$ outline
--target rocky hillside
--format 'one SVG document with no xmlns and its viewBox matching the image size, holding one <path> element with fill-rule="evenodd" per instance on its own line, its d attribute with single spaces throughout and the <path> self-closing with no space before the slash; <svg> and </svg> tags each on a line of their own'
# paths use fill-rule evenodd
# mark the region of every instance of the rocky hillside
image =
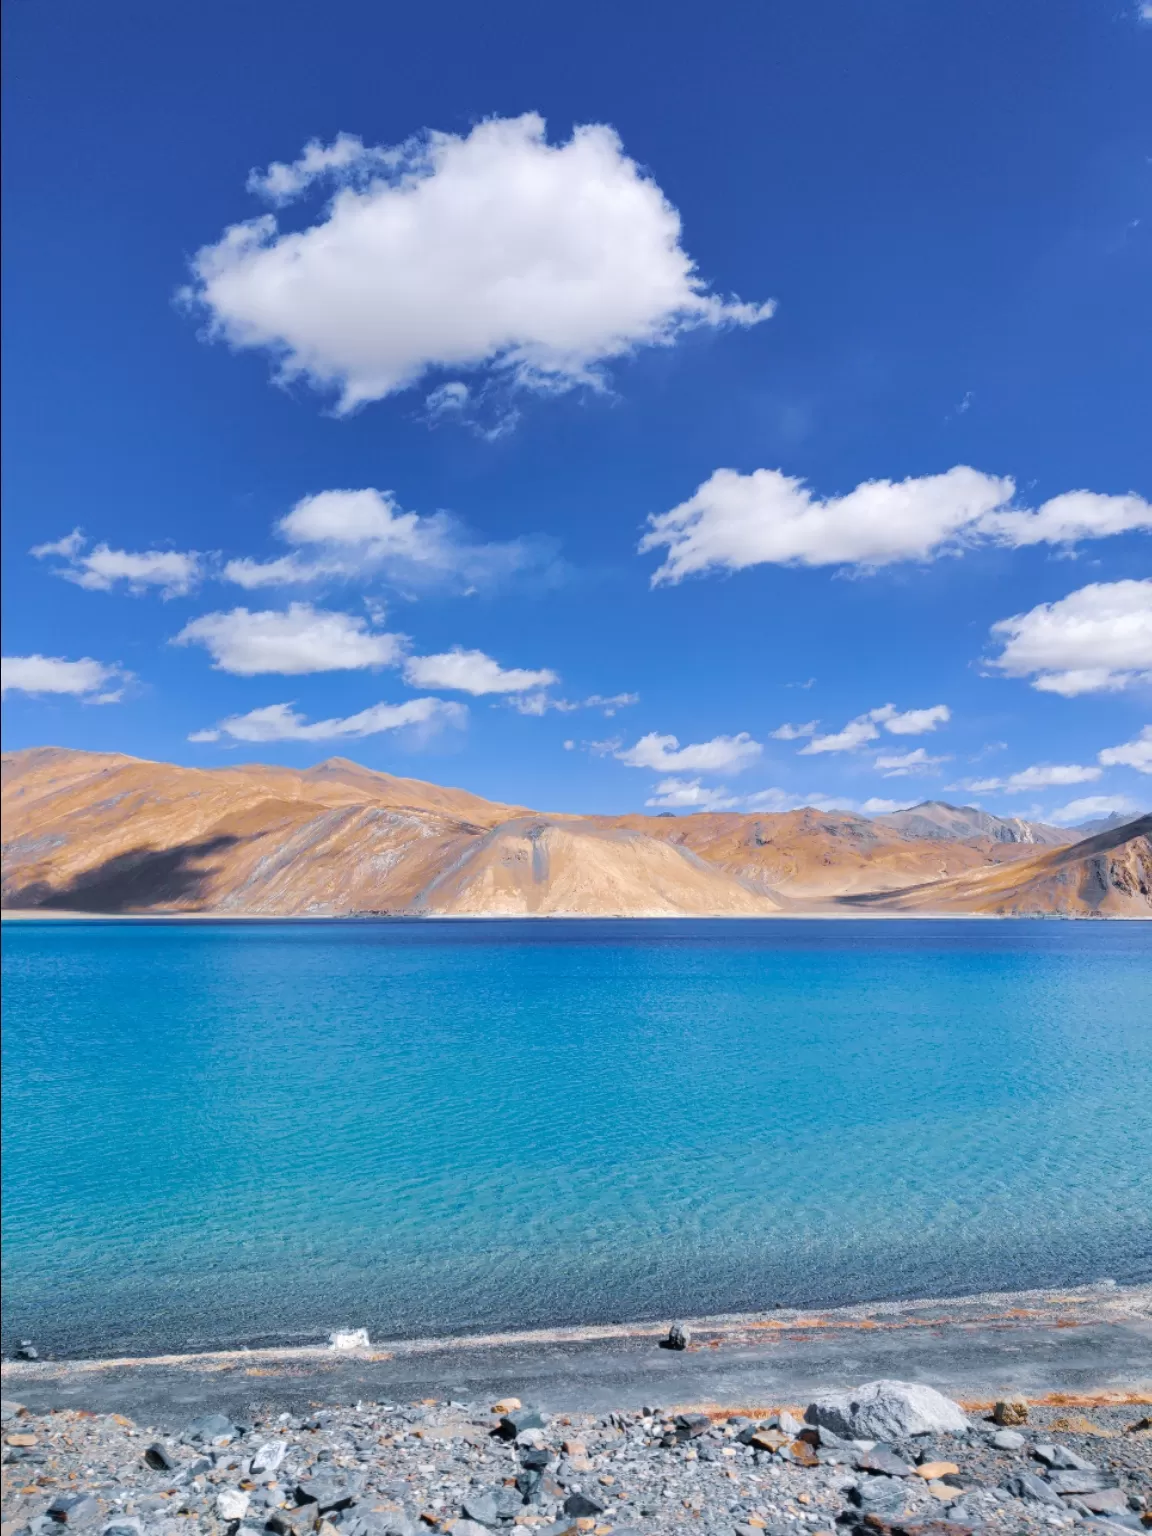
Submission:
<svg viewBox="0 0 1152 1536">
<path fill-rule="evenodd" d="M 1152 814 L 1061 848 L 994 869 L 978 871 L 905 889 L 842 898 L 844 906 L 904 912 L 966 912 L 993 915 L 1053 914 L 1140 917 L 1152 916 Z"/>
<path fill-rule="evenodd" d="M 757 916 L 819 910 L 1059 912 L 1152 915 L 1147 820 L 1037 855 L 1039 835 L 1016 841 L 981 813 L 930 804 L 905 823 L 807 809 L 775 815 L 702 814 L 675 818 L 544 815 L 449 788 L 372 771 L 337 757 L 306 771 L 254 765 L 215 770 L 190 769 L 122 756 L 45 748 L 4 757 L 4 905 L 9 908 L 106 912 L 189 912 L 316 916 L 382 912 L 413 915 Z"/>
</svg>

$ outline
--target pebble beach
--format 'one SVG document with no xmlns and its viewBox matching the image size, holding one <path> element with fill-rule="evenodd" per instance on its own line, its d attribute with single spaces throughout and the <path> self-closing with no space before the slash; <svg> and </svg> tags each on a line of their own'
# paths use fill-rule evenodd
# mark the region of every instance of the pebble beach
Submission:
<svg viewBox="0 0 1152 1536">
<path fill-rule="evenodd" d="M 856 1529 L 882 1536 L 963 1536 L 963 1532 L 1043 1533 L 1072 1528 L 1110 1533 L 1152 1529 L 1152 1418 L 1147 1405 L 1124 1403 L 1078 1409 L 1007 1399 L 990 1411 L 969 1412 L 923 1383 L 881 1382 L 819 1396 L 813 1403 L 774 1410 L 681 1410 L 653 1405 L 607 1414 L 545 1413 L 511 1395 L 494 1403 L 427 1400 L 402 1404 L 364 1401 L 291 1413 L 257 1402 L 246 1416 L 212 1412 L 162 1430 L 122 1415 L 71 1408 L 36 1412 L 12 1399 L 4 1402 L 4 1536 L 63 1536 L 69 1529 L 102 1536 L 457 1536 L 622 1536 L 673 1531 L 689 1536 L 810 1536 Z"/>
</svg>

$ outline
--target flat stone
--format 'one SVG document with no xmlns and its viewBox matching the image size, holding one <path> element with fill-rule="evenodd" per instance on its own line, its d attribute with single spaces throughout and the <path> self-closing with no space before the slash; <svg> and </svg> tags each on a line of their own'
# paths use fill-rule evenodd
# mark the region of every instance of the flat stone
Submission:
<svg viewBox="0 0 1152 1536">
<path fill-rule="evenodd" d="M 462 1513 L 466 1519 L 484 1526 L 495 1526 L 499 1519 L 495 1502 L 491 1495 L 483 1493 L 466 1495 L 461 1505 Z"/>
<path fill-rule="evenodd" d="M 298 1505 L 315 1505 L 322 1514 L 349 1508 L 355 1503 L 359 1493 L 359 1485 L 338 1480 L 332 1478 L 319 1477 L 303 1480 L 296 1485 L 294 1492 Z"/>
<path fill-rule="evenodd" d="M 564 1504 L 565 1513 L 575 1518 L 594 1516 L 603 1513 L 606 1506 L 595 1498 L 579 1491 L 575 1491 L 566 1498 Z"/>
<path fill-rule="evenodd" d="M 493 1405 L 492 1411 L 497 1414 L 503 1416 L 519 1410 L 523 1406 L 521 1400 L 516 1397 L 510 1396 L 501 1399 Z"/>
<path fill-rule="evenodd" d="M 1085 1505 L 1094 1513 L 1105 1513 L 1113 1511 L 1122 1511 L 1127 1509 L 1127 1495 L 1120 1487 L 1083 1492 L 1079 1497 L 1079 1501 Z"/>
<path fill-rule="evenodd" d="M 1096 1465 L 1067 1447 L 1051 1443 L 1037 1443 L 1033 1449 L 1033 1455 L 1039 1460 L 1054 1469 L 1088 1471 L 1097 1471 Z"/>
<path fill-rule="evenodd" d="M 1049 1486 L 1059 1494 L 1072 1495 L 1086 1494 L 1117 1486 L 1117 1480 L 1114 1476 L 1098 1471 L 1057 1470 L 1050 1473 L 1047 1480 Z"/>
<path fill-rule="evenodd" d="M 912 1475 L 913 1467 L 898 1456 L 889 1446 L 879 1444 L 870 1451 L 857 1455 L 853 1461 L 858 1470 L 890 1477 L 907 1477 Z"/>
<path fill-rule="evenodd" d="M 98 1503 L 91 1494 L 84 1492 L 60 1494 L 49 1504 L 46 1513 L 58 1525 L 64 1525 L 70 1528 L 80 1528 L 94 1522 L 98 1517 L 100 1512 Z"/>
<path fill-rule="evenodd" d="M 257 1449 L 252 1458 L 251 1465 L 251 1475 L 258 1477 L 277 1471 L 283 1463 L 287 1450 L 287 1443 L 283 1440 L 266 1442 Z"/>
<path fill-rule="evenodd" d="M 825 1425 L 844 1438 L 882 1441 L 907 1438 L 911 1435 L 967 1432 L 968 1422 L 959 1405 L 927 1385 L 884 1379 L 868 1383 L 852 1391 L 823 1394 L 810 1404 L 804 1415 L 809 1423 Z"/>
<path fill-rule="evenodd" d="M 740 1442 L 757 1450 L 775 1452 L 789 1443 L 788 1438 L 777 1430 L 762 1430 L 757 1429 L 750 1431 L 744 1431 L 738 1438 Z"/>
<path fill-rule="evenodd" d="M 989 1444 L 997 1449 L 1007 1451 L 1018 1451 L 1024 1448 L 1027 1442 L 1025 1436 L 1013 1429 L 1001 1429 L 989 1437 Z"/>
<path fill-rule="evenodd" d="M 885 1519 L 903 1518 L 907 1513 L 907 1497 L 903 1482 L 881 1476 L 864 1478 L 849 1494 L 851 1501 L 866 1514 L 874 1513 Z"/>
<path fill-rule="evenodd" d="M 308 1503 L 292 1508 L 273 1510 L 268 1521 L 269 1529 L 283 1536 L 304 1536 L 304 1533 L 314 1530 L 319 1516 L 319 1509 L 317 1503 Z"/>
<path fill-rule="evenodd" d="M 18 1448 L 29 1448 L 34 1447 L 38 1444 L 37 1435 L 30 1433 L 22 1433 L 16 1432 L 5 1436 L 5 1442 L 8 1446 Z"/>
<path fill-rule="evenodd" d="M 816 1451 L 805 1441 L 798 1439 L 791 1442 L 787 1447 L 791 1459 L 794 1463 L 806 1467 L 813 1467 L 818 1465 L 820 1459 Z"/>
<path fill-rule="evenodd" d="M 674 1421 L 677 1438 L 683 1440 L 694 1438 L 707 1432 L 711 1427 L 711 1421 L 708 1415 L 700 1413 L 677 1414 Z"/>
<path fill-rule="evenodd" d="M 1015 1497 L 1052 1506 L 1063 1507 L 1060 1497 L 1047 1482 L 1030 1473 L 1020 1473 L 1009 1478 L 1004 1485 L 1007 1491 Z"/>
<path fill-rule="evenodd" d="M 236 1426 L 224 1415 L 218 1413 L 205 1415 L 193 1421 L 184 1432 L 183 1439 L 190 1442 L 222 1447 L 227 1446 L 236 1436 Z"/>
<path fill-rule="evenodd" d="M 915 1475 L 929 1481 L 937 1479 L 950 1475 L 958 1475 L 959 1467 L 956 1463 L 944 1461 L 935 1461 L 920 1464 L 915 1469 Z"/>
</svg>

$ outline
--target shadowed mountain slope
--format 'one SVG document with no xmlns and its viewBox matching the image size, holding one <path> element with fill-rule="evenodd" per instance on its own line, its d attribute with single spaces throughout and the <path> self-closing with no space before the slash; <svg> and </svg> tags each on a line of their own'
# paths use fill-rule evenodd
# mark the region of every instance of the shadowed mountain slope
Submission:
<svg viewBox="0 0 1152 1536">
<path fill-rule="evenodd" d="M 809 808 L 775 815 L 704 814 L 676 817 L 543 815 L 453 789 L 369 770 L 337 757 L 308 770 L 252 765 L 204 771 L 108 754 L 42 748 L 4 757 L 4 906 L 17 909 L 327 916 L 382 912 L 415 915 L 759 916 L 813 910 L 944 911 L 1033 911 L 1149 915 L 1147 829 L 1143 822 L 1037 856 L 1035 842 L 1006 837 L 1000 819 L 931 802 L 907 824 Z"/>
</svg>

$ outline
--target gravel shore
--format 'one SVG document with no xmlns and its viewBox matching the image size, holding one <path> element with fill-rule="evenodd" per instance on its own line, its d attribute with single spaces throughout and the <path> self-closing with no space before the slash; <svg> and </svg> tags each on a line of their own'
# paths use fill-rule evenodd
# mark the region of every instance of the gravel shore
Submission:
<svg viewBox="0 0 1152 1536">
<path fill-rule="evenodd" d="M 491 1536 L 517 1528 L 536 1536 L 627 1536 L 673 1530 L 686 1536 L 809 1536 L 853 1529 L 876 1536 L 1040 1533 L 1075 1527 L 1087 1533 L 1152 1529 L 1152 1421 L 1145 1406 L 1011 1406 L 999 1415 L 1019 1422 L 1006 1428 L 984 1411 L 950 1419 L 952 1429 L 889 1435 L 879 1441 L 837 1433 L 852 1393 L 785 1410 L 691 1412 L 647 1406 L 641 1412 L 549 1415 L 515 1402 L 366 1402 L 288 1413 L 255 1402 L 244 1419 L 211 1412 L 165 1435 L 122 1416 L 67 1409 L 39 1413 L 4 1402 L 4 1536 L 62 1536 L 71 1528 L 96 1536 L 425 1536 Z"/>
</svg>

